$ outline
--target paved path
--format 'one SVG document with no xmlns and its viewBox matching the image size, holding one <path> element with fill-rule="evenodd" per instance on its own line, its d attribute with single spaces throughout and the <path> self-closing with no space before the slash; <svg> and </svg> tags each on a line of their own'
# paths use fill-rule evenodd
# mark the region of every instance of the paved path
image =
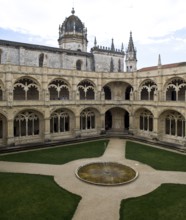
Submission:
<svg viewBox="0 0 186 220">
<path fill-rule="evenodd" d="M 163 183 L 177 183 L 186 184 L 186 172 L 158 171 L 144 164 L 134 161 L 125 159 L 125 140 L 115 138 L 111 139 L 103 156 L 98 158 L 84 159 L 73 161 L 63 165 L 34 164 L 30 163 L 26 163 L 6 162 L 0 161 L 0 172 L 8 172 L 23 173 L 47 175 L 54 176 L 55 181 L 62 187 L 74 193 L 82 196 L 82 200 L 80 202 L 73 218 L 73 220 L 115 220 L 119 219 L 119 213 L 120 203 L 122 199 L 144 195 L 154 190 Z M 139 172 L 139 177 L 133 182 L 128 184 L 115 187 L 113 186 L 98 186 L 85 183 L 76 178 L 74 174 L 76 169 L 80 166 L 92 162 L 96 162 L 98 161 L 105 161 L 118 162 L 130 166 Z"/>
</svg>

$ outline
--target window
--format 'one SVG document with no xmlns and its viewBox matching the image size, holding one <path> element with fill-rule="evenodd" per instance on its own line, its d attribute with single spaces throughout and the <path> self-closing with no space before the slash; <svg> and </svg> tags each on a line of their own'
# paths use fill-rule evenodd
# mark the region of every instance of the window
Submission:
<svg viewBox="0 0 186 220">
<path fill-rule="evenodd" d="M 78 60 L 76 63 L 76 68 L 77 70 L 81 70 L 82 68 L 82 64 L 81 60 Z"/>
<path fill-rule="evenodd" d="M 56 133 L 65 132 L 69 131 L 70 127 L 70 118 L 68 113 L 61 110 L 60 110 L 53 112 L 50 118 L 50 129 L 51 133 Z"/>
<path fill-rule="evenodd" d="M 39 67 L 43 67 L 44 59 L 44 54 L 42 52 L 39 56 Z"/>
<path fill-rule="evenodd" d="M 140 126 L 140 130 L 149 131 L 153 131 L 153 116 L 151 112 L 147 110 L 146 110 L 142 112 L 141 112 L 140 117 L 139 124 L 140 122 L 139 128 Z"/>
<path fill-rule="evenodd" d="M 15 117 L 14 122 L 14 136 L 16 137 L 27 136 L 31 136 L 38 135 L 39 133 L 39 120 L 38 116 L 34 113 L 30 111 L 25 111 L 20 113 Z"/>
<path fill-rule="evenodd" d="M 81 130 L 94 129 L 95 127 L 95 116 L 94 112 L 88 109 L 86 110 L 84 110 L 80 115 L 80 128 Z"/>
</svg>

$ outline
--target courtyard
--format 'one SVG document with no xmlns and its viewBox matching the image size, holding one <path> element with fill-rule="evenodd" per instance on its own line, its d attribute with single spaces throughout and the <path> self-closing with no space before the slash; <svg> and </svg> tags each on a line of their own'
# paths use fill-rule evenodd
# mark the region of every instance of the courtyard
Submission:
<svg viewBox="0 0 186 220">
<path fill-rule="evenodd" d="M 1 212 L 2 219 L 51 219 L 96 220 L 139 219 L 147 220 L 159 219 L 166 220 L 177 219 L 181 220 L 186 218 L 186 212 L 184 206 L 186 202 L 186 156 L 182 153 L 169 151 L 116 138 L 94 142 L 87 142 L 82 146 L 69 146 L 3 155 L 0 156 L 0 164 L 1 182 L 5 183 L 1 185 L 1 193 L 0 202 L 3 204 Z M 75 175 L 77 168 L 90 162 L 115 162 L 126 165 L 131 167 L 139 173 L 138 179 L 128 184 L 117 186 L 99 186 L 86 183 L 78 179 Z M 27 203 L 29 204 L 26 208 L 27 211 L 21 211 L 25 204 L 21 202 L 21 197 L 26 193 L 17 196 L 20 200 L 20 204 L 17 200 L 17 208 L 13 207 L 15 203 L 11 199 L 19 190 L 19 186 L 25 192 L 25 186 L 26 188 L 38 178 L 45 178 L 38 182 L 34 187 L 43 189 L 35 191 L 38 194 L 42 193 L 42 201 L 37 202 L 33 199 L 35 195 L 30 192 Z M 36 214 L 41 211 L 35 207 L 35 213 L 31 212 L 35 203 L 44 207 L 44 200 L 50 200 L 46 216 L 43 216 L 44 210 L 40 217 Z M 28 180 L 15 184 L 16 175 L 23 176 L 30 176 Z M 44 183 L 52 181 L 54 185 L 50 184 L 45 188 Z M 68 206 L 66 213 L 63 210 L 64 206 Z M 60 197 L 58 194 L 65 193 Z M 65 201 L 69 201 L 69 205 Z M 64 215 L 60 211 L 65 213 Z"/>
</svg>

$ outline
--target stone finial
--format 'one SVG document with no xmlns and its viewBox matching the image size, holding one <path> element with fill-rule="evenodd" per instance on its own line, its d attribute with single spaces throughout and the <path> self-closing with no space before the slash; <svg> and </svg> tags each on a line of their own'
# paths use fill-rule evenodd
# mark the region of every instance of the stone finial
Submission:
<svg viewBox="0 0 186 220">
<path fill-rule="evenodd" d="M 94 43 L 95 48 L 97 45 L 97 41 L 95 36 Z"/>
<path fill-rule="evenodd" d="M 123 42 L 121 46 L 121 51 L 124 51 L 124 47 Z"/>
<path fill-rule="evenodd" d="M 114 43 L 114 39 L 112 37 L 111 50 L 114 51 L 115 50 Z"/>
<path fill-rule="evenodd" d="M 75 11 L 73 7 L 71 12 L 74 16 L 75 12 Z"/>
<path fill-rule="evenodd" d="M 162 63 L 161 65 L 161 57 L 159 53 L 158 60 L 158 67 L 161 67 Z"/>
</svg>

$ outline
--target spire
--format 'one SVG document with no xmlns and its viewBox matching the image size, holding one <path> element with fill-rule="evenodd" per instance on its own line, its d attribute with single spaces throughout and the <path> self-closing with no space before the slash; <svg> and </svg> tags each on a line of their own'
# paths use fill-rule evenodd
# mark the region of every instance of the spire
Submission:
<svg viewBox="0 0 186 220">
<path fill-rule="evenodd" d="M 74 16 L 75 12 L 75 11 L 73 7 L 71 12 Z"/>
<path fill-rule="evenodd" d="M 94 43 L 94 47 L 98 46 L 97 45 L 97 41 L 95 36 Z"/>
<path fill-rule="evenodd" d="M 112 37 L 111 50 L 114 51 L 115 50 L 114 43 L 114 41 Z"/>
<path fill-rule="evenodd" d="M 124 47 L 123 42 L 121 46 L 121 51 L 124 51 Z"/>
<path fill-rule="evenodd" d="M 130 32 L 130 35 L 128 47 L 128 52 L 134 52 L 135 50 L 132 36 L 132 32 Z"/>
<path fill-rule="evenodd" d="M 161 63 L 161 57 L 159 53 L 158 60 L 158 66 L 159 68 L 162 64 Z"/>
</svg>

